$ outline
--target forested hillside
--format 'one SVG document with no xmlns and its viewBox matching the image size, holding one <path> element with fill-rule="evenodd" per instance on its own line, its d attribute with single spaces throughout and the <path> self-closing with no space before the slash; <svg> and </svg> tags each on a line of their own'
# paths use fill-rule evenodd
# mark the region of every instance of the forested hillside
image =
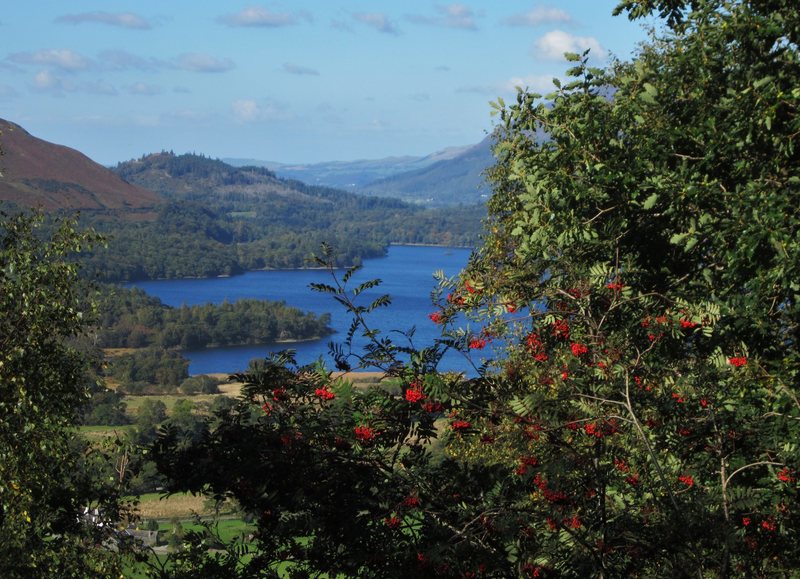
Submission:
<svg viewBox="0 0 800 579">
<path fill-rule="evenodd" d="M 233 275 L 249 269 L 306 267 L 309 259 L 325 242 L 337 248 L 337 263 L 344 266 L 382 255 L 390 242 L 470 246 L 476 244 L 484 209 L 478 206 L 433 212 L 393 199 L 380 199 L 278 178 L 271 171 L 258 167 L 236 167 L 199 155 L 180 155 L 164 152 L 119 164 L 112 172 L 76 151 L 35 137 L 13 122 L 0 121 L 4 144 L 0 198 L 8 209 L 43 206 L 53 217 L 67 211 L 81 210 L 81 223 L 102 233 L 107 241 L 85 257 L 87 275 L 107 281 Z"/>
<path fill-rule="evenodd" d="M 450 158 L 446 158 L 424 167 L 416 168 L 393 175 L 365 184 L 359 189 L 363 194 L 397 198 L 431 207 L 453 206 L 484 203 L 491 191 L 484 174 L 493 162 L 490 136 L 479 143 L 462 151 Z"/>
<path fill-rule="evenodd" d="M 109 240 L 107 248 L 96 250 L 88 260 L 91 272 L 106 280 L 127 280 L 153 278 L 201 277 L 236 274 L 248 269 L 306 267 L 308 258 L 325 242 L 335 247 L 340 265 L 357 263 L 364 258 L 382 255 L 389 242 L 422 243 L 468 246 L 476 243 L 484 209 L 478 206 L 441 210 L 427 210 L 396 200 L 367 197 L 280 179 L 268 170 L 256 167 L 236 168 L 204 156 L 160 153 L 118 165 L 115 170 L 124 179 L 157 192 L 170 201 L 159 207 L 155 220 L 135 222 L 112 220 L 93 223 Z"/>
<path fill-rule="evenodd" d="M 98 314 L 95 344 L 102 348 L 135 348 L 152 347 L 194 349 L 210 346 L 224 346 L 300 340 L 322 337 L 330 333 L 328 315 L 317 316 L 312 313 L 305 313 L 284 303 L 250 299 L 217 305 L 211 304 L 173 308 L 165 305 L 157 298 L 149 296 L 142 290 L 105 286 L 99 294 L 97 303 Z"/>
</svg>

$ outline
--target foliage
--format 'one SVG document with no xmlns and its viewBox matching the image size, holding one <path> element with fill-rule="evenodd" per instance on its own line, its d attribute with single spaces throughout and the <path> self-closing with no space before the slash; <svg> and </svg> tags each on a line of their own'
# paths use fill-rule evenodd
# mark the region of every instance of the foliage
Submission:
<svg viewBox="0 0 800 579">
<path fill-rule="evenodd" d="M 798 92 L 800 12 L 794 2 L 625 2 L 634 17 L 662 8 L 673 27 L 643 49 L 635 62 L 598 71 L 576 54 L 569 84 L 557 85 L 548 105 L 522 91 L 512 105 L 497 105 L 500 118 L 487 240 L 470 264 L 442 318 L 463 307 L 473 314 L 488 335 L 502 337 L 509 347 L 486 402 L 466 415 L 479 434 L 454 452 L 471 462 L 501 459 L 510 473 L 515 471 L 530 495 L 514 497 L 525 511 L 532 544 L 526 555 L 562 576 L 660 574 L 713 576 L 783 574 L 797 568 L 797 480 L 800 407 L 798 400 L 798 213 Z M 494 458 L 481 451 L 479 436 L 494 437 Z M 533 139 L 542 130 L 549 136 L 544 143 Z"/>
<path fill-rule="evenodd" d="M 212 376 L 202 375 L 192 376 L 184 380 L 179 387 L 181 392 L 186 395 L 203 394 L 215 394 L 219 393 L 219 387 L 220 381 Z"/>
<path fill-rule="evenodd" d="M 617 8 L 636 18 L 658 11 L 668 26 L 630 63 L 617 63 L 605 70 L 588 67 L 586 55 L 571 55 L 570 80 L 543 99 L 523 91 L 512 104 L 497 103 L 499 117 L 485 242 L 457 281 L 442 280 L 432 321 L 446 328 L 446 338 L 421 351 L 371 329 L 366 315 L 390 302 L 388 296 L 361 306 L 357 296 L 377 280 L 346 291 L 350 271 L 332 285 L 318 285 L 354 315 L 351 331 L 335 352 L 339 368 L 371 366 L 384 369 L 395 385 L 359 391 L 321 368 L 297 368 L 289 355 L 275 358 L 238 377 L 246 384 L 238 406 L 218 415 L 207 437 L 191 446 L 180 445 L 169 429 L 159 439 L 154 454 L 175 489 L 235 498 L 257 518 L 255 551 L 240 543 L 215 556 L 191 540 L 191 564 L 246 576 L 272 576 L 287 561 L 295 575 L 414 576 L 786 576 L 797 570 L 800 409 L 797 390 L 800 280 L 799 191 L 800 9 L 791 1 L 626 0 Z M 498 354 L 470 378 L 436 373 L 436 360 L 448 346 L 479 356 L 491 342 Z M 356 331 L 372 340 L 364 353 L 349 351 Z"/>
<path fill-rule="evenodd" d="M 222 346 L 317 338 L 329 334 L 329 316 L 303 312 L 284 303 L 250 299 L 239 300 L 234 303 L 210 304 L 172 308 L 141 290 L 104 285 L 98 299 L 98 312 L 95 339 L 97 346 L 105 348 L 139 348 L 151 346 L 167 348 L 198 349 L 213 345 Z"/>
<path fill-rule="evenodd" d="M 85 506 L 99 506 L 110 521 L 120 517 L 115 488 L 93 478 L 93 468 L 81 468 L 94 460 L 95 455 L 74 439 L 73 425 L 78 422 L 79 412 L 88 394 L 87 358 L 75 347 L 74 341 L 85 329 L 88 306 L 79 284 L 73 254 L 96 240 L 94 233 L 77 231 L 72 220 L 61 221 L 49 239 L 39 237 L 42 215 L 3 215 L 0 227 L 0 416 L 0 574 L 5 577 L 52 576 L 64 577 L 107 577 L 119 571 L 117 555 L 96 545 L 113 540 L 113 527 L 102 528 L 86 522 L 79 516 Z"/>
<path fill-rule="evenodd" d="M 96 388 L 92 393 L 89 401 L 85 406 L 83 410 L 83 418 L 82 423 L 88 425 L 101 425 L 116 426 L 129 424 L 129 420 L 126 414 L 126 406 L 122 394 L 116 391 L 103 388 Z"/>
<path fill-rule="evenodd" d="M 333 293 L 355 318 L 351 335 L 360 331 L 373 341 L 371 349 L 357 358 L 340 349 L 340 360 L 386 368 L 393 385 L 363 390 L 331 375 L 320 366 L 297 368 L 290 352 L 279 354 L 232 378 L 244 383 L 242 397 L 234 407 L 219 409 L 207 435 L 188 445 L 176 429 L 165 426 L 152 452 L 160 470 L 171 479 L 170 491 L 202 492 L 218 500 L 233 498 L 255 517 L 257 528 L 253 545 L 235 542 L 222 553 L 207 554 L 202 537 L 187 541 L 187 550 L 177 557 L 174 566 L 161 571 L 161 576 L 178 577 L 188 569 L 246 577 L 272 576 L 281 568 L 297 575 L 320 573 L 365 577 L 418 576 L 441 572 L 445 574 L 501 565 L 496 551 L 503 548 L 484 533 L 483 493 L 492 473 L 432 453 L 449 402 L 447 384 L 459 382 L 459 377 L 430 373 L 444 348 L 434 344 L 426 353 L 414 352 L 370 329 L 365 314 L 390 302 L 384 296 L 363 307 L 354 300 L 365 289 L 379 282 L 367 282 L 348 292 L 335 276 L 335 285 L 316 288 Z M 461 437 L 461 427 L 455 419 L 447 436 Z M 409 366 L 400 365 L 398 357 L 405 353 L 413 357 Z M 346 283 L 354 270 L 343 275 Z"/>
<path fill-rule="evenodd" d="M 153 348 L 148 348 L 112 358 L 107 365 L 106 375 L 120 383 L 120 389 L 129 394 L 142 394 L 150 392 L 160 392 L 166 389 L 174 391 L 188 376 L 188 362 L 177 352 L 169 350 Z"/>
</svg>

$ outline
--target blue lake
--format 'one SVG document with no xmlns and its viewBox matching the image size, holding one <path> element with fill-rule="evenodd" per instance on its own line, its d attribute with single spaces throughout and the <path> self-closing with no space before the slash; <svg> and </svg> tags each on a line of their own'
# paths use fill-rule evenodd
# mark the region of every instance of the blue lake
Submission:
<svg viewBox="0 0 800 579">
<path fill-rule="evenodd" d="M 231 373 L 245 369 L 251 359 L 264 357 L 271 351 L 295 349 L 299 364 L 311 363 L 321 358 L 333 367 L 328 347 L 329 341 L 343 341 L 352 319 L 330 295 L 309 290 L 310 283 L 333 284 L 330 275 L 325 270 L 273 270 L 248 272 L 242 275 L 225 278 L 143 281 L 129 284 L 140 288 L 171 306 L 203 304 L 251 298 L 281 301 L 305 311 L 332 314 L 331 326 L 337 333 L 320 340 L 296 343 L 217 348 L 183 352 L 190 361 L 190 374 L 220 372 Z M 400 341 L 402 336 L 390 333 L 394 330 L 405 331 L 415 326 L 414 345 L 421 348 L 432 343 L 441 329 L 429 320 L 428 316 L 434 309 L 430 295 L 436 284 L 433 273 L 441 269 L 447 277 L 456 275 L 467 263 L 471 250 L 424 246 L 391 246 L 386 257 L 366 260 L 362 269 L 354 275 L 348 286 L 352 288 L 364 281 L 377 278 L 383 281 L 380 286 L 362 293 L 357 299 L 357 305 L 366 305 L 382 294 L 389 294 L 392 300 L 391 306 L 379 308 L 369 315 L 368 323 Z M 471 365 L 459 352 L 448 352 L 440 366 L 442 370 L 470 371 Z"/>
</svg>

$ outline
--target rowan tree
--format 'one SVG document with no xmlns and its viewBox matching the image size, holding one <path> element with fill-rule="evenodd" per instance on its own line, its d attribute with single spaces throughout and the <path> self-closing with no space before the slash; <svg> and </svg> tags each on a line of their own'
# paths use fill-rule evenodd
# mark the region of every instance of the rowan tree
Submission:
<svg viewBox="0 0 800 579">
<path fill-rule="evenodd" d="M 513 104 L 496 106 L 500 118 L 486 241 L 462 276 L 458 299 L 491 334 L 503 337 L 509 345 L 490 394 L 492 414 L 477 406 L 471 422 L 497 439 L 490 457 L 469 443 L 462 452 L 513 466 L 532 488 L 529 506 L 535 539 L 529 551 L 539 564 L 562 575 L 675 574 L 721 576 L 779 573 L 796 568 L 798 435 L 798 278 L 798 134 L 800 9 L 790 1 L 623 2 L 618 9 L 637 18 L 658 10 L 669 26 L 631 61 L 602 70 L 589 67 L 585 55 L 574 55 L 570 79 L 545 98 L 521 91 Z"/>
</svg>

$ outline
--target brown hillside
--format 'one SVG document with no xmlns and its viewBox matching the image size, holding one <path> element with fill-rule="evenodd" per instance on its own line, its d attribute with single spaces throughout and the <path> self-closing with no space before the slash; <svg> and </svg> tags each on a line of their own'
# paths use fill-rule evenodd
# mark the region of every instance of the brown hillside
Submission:
<svg viewBox="0 0 800 579">
<path fill-rule="evenodd" d="M 149 209 L 161 201 L 160 196 L 150 190 L 127 182 L 111 171 L 76 150 L 42 140 L 33 136 L 16 124 L 0 119 L 0 145 L 4 154 L 0 159 L 0 200 L 8 200 L 24 206 L 41 206 L 48 210 L 66 209 L 130 211 L 138 212 Z"/>
</svg>

